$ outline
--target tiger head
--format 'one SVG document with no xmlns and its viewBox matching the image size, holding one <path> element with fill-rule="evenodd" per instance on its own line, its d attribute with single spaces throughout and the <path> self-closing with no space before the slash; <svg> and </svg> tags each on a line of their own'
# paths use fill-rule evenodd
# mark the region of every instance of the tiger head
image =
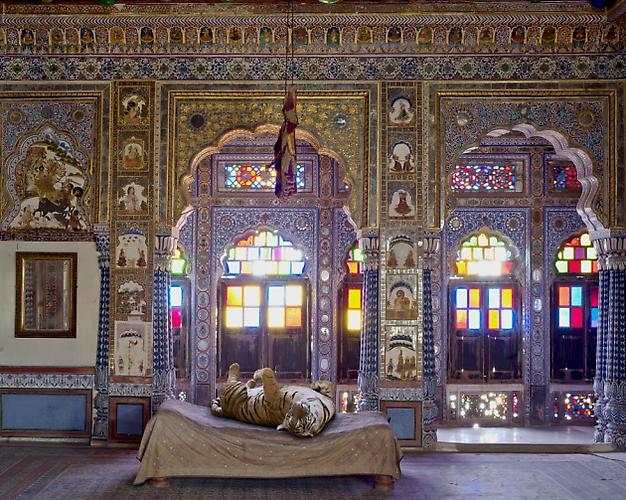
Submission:
<svg viewBox="0 0 626 500">
<path fill-rule="evenodd" d="M 311 412 L 307 402 L 298 401 L 293 404 L 287 413 L 282 423 L 278 426 L 277 430 L 286 430 L 290 433 L 302 437 L 313 437 L 314 435 L 311 431 L 315 422 L 315 417 Z"/>
</svg>

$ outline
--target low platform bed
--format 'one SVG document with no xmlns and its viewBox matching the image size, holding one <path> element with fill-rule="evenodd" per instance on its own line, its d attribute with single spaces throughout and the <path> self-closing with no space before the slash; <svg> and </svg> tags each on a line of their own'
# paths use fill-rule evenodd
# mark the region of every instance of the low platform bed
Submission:
<svg viewBox="0 0 626 500">
<path fill-rule="evenodd" d="M 141 462 L 134 484 L 138 485 L 150 480 L 157 486 L 165 486 L 168 478 L 177 477 L 281 478 L 318 476 L 357 475 L 371 475 L 375 477 L 375 487 L 390 490 L 400 475 L 399 463 L 403 455 L 391 428 L 382 414 L 377 412 L 363 412 L 356 414 L 337 414 L 320 435 L 313 438 L 300 438 L 269 428 L 247 424 L 211 415 L 209 408 L 173 400 L 164 403 L 148 424 L 137 456 Z"/>
</svg>

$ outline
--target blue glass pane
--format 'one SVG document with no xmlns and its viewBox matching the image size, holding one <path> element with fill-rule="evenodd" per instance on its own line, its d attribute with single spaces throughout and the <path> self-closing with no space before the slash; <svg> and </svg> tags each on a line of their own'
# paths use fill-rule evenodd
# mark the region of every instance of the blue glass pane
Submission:
<svg viewBox="0 0 626 500">
<path fill-rule="evenodd" d="M 501 310 L 501 325 L 500 325 L 502 330 L 509 330 L 513 329 L 513 311 L 509 309 L 504 309 L 506 310 Z"/>
<path fill-rule="evenodd" d="M 170 285 L 170 307 L 181 307 L 183 303 L 183 290 L 181 286 L 175 285 Z"/>
<path fill-rule="evenodd" d="M 597 308 L 591 308 L 591 327 L 593 328 L 597 328 L 598 326 L 599 313 L 599 309 Z"/>
<path fill-rule="evenodd" d="M 297 275 L 301 275 L 303 272 L 304 266 L 304 262 L 292 262 L 292 274 Z"/>
<path fill-rule="evenodd" d="M 559 308 L 559 322 L 558 324 L 560 328 L 569 328 L 570 326 L 570 309 L 568 308 Z"/>
<path fill-rule="evenodd" d="M 463 288 L 460 288 L 456 290 L 456 296 L 455 305 L 457 309 L 462 309 L 467 308 L 468 290 Z"/>
<path fill-rule="evenodd" d="M 226 261 L 227 271 L 228 274 L 239 274 L 240 272 L 240 262 L 236 261 Z"/>
<path fill-rule="evenodd" d="M 470 330 L 476 330 L 480 329 L 480 311 L 476 309 L 471 309 L 469 310 L 468 319 L 468 325 Z"/>
<path fill-rule="evenodd" d="M 573 286 L 571 289 L 571 305 L 577 307 L 581 307 L 582 305 L 583 296 L 582 287 L 578 286 Z"/>
</svg>

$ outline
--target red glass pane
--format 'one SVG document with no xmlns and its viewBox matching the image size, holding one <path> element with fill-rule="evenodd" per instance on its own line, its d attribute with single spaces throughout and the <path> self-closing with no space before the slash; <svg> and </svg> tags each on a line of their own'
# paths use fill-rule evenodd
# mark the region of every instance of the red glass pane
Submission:
<svg viewBox="0 0 626 500">
<path fill-rule="evenodd" d="M 180 328 L 182 325 L 182 312 L 181 308 L 175 307 L 177 308 L 171 308 L 170 312 L 171 314 L 171 327 L 174 328 Z"/>
<path fill-rule="evenodd" d="M 580 271 L 580 261 L 574 260 L 570 261 L 569 262 L 569 272 L 572 273 L 579 273 Z"/>
<path fill-rule="evenodd" d="M 599 307 L 598 288 L 591 288 L 590 291 L 590 303 L 591 307 Z"/>
<path fill-rule="evenodd" d="M 582 328 L 583 326 L 583 309 L 579 307 L 573 307 L 575 308 L 571 308 L 571 327 L 574 328 Z"/>
</svg>

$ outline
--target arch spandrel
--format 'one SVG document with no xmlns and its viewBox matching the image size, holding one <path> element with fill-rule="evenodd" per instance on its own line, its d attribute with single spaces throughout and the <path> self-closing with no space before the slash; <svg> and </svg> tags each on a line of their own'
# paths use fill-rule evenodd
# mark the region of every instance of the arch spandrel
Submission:
<svg viewBox="0 0 626 500">
<path fill-rule="evenodd" d="M 193 174 L 192 170 L 200 157 L 219 151 L 220 146 L 236 131 L 251 134 L 278 131 L 282 118 L 283 89 L 270 91 L 243 90 L 239 91 L 172 91 L 169 96 L 171 112 L 168 151 L 168 191 L 167 220 L 176 221 L 189 203 L 189 197 L 183 194 L 189 191 Z M 370 132 L 374 124 L 370 123 L 370 90 L 345 90 L 341 89 L 320 91 L 301 89 L 298 96 L 298 108 L 299 126 L 296 134 L 319 149 L 319 153 L 334 157 L 345 169 L 347 179 L 353 188 L 348 202 L 349 209 L 357 224 L 362 225 L 368 222 L 368 213 L 376 213 L 368 206 L 376 200 L 368 194 L 377 182 L 369 174 L 372 160 L 370 150 Z"/>
<path fill-rule="evenodd" d="M 609 186 L 617 183 L 616 159 L 619 155 L 615 135 L 614 121 L 616 106 L 614 84 L 595 82 L 588 88 L 583 88 L 575 83 L 567 86 L 541 88 L 541 83 L 518 84 L 515 89 L 507 88 L 505 84 L 492 84 L 488 92 L 466 89 L 464 84 L 431 84 L 429 103 L 435 113 L 436 133 L 428 153 L 429 173 L 433 180 L 428 198 L 431 207 L 428 216 L 428 224 L 438 228 L 454 208 L 447 203 L 448 187 L 444 181 L 446 174 L 458 157 L 472 147 L 479 145 L 482 138 L 516 131 L 528 137 L 541 137 L 550 142 L 558 155 L 571 161 L 576 165 L 579 179 L 584 187 L 577 210 L 592 232 L 617 223 L 616 201 L 610 197 Z"/>
</svg>

